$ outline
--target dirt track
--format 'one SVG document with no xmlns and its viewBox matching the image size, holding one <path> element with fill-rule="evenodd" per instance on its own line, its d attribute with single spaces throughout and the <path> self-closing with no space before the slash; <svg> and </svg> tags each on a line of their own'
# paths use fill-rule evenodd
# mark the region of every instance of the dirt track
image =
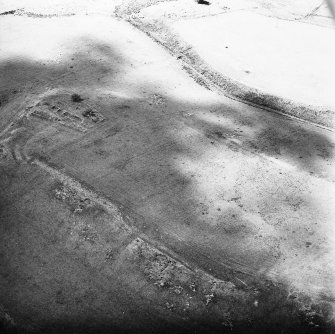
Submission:
<svg viewBox="0 0 335 334">
<path fill-rule="evenodd" d="M 235 332 L 331 332 L 333 324 L 334 259 L 334 183 L 333 156 L 334 142 L 332 132 L 248 106 L 224 97 L 195 82 L 175 59 L 146 36 L 126 23 L 101 15 L 39 18 L 6 15 L 0 18 L 1 29 L 8 31 L 1 41 L 5 51 L 1 55 L 1 177 L 0 286 L 1 312 L 7 330 L 34 332 L 105 332 L 111 329 L 122 332 L 221 332 L 223 328 Z"/>
</svg>

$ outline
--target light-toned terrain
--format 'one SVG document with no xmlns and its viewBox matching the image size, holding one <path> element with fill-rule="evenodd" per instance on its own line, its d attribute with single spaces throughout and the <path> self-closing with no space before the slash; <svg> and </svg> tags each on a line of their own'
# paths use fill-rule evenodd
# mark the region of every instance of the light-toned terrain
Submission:
<svg viewBox="0 0 335 334">
<path fill-rule="evenodd" d="M 237 1 L 223 0 L 203 1 L 202 5 L 196 5 L 191 1 L 148 1 L 133 0 L 119 3 L 115 8 L 117 15 L 143 31 L 192 69 L 190 75 L 199 76 L 208 81 L 227 96 L 269 110 L 282 113 L 324 126 L 334 128 L 335 104 L 333 89 L 335 85 L 335 69 L 332 64 L 335 56 L 335 18 L 331 13 L 326 1 L 299 1 L 241 0 Z"/>
<path fill-rule="evenodd" d="M 226 97 L 205 78 L 194 74 L 195 69 L 182 62 L 151 38 L 121 18 L 112 15 L 117 2 L 107 7 L 94 6 L 66 8 L 63 1 L 35 13 L 29 7 L 0 17 L 0 52 L 0 315 L 5 331 L 36 333 L 189 333 L 221 333 L 226 331 L 236 333 L 331 333 L 334 328 L 334 237 L 335 192 L 334 137 L 331 129 L 263 110 Z"/>
</svg>

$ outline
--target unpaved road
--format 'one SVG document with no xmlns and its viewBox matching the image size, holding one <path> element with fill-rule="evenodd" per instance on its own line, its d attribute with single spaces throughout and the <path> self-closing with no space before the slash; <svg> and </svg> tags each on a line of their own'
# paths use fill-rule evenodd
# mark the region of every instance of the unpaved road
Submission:
<svg viewBox="0 0 335 334">
<path fill-rule="evenodd" d="M 293 1 L 246 0 L 216 0 L 199 5 L 187 0 L 176 1 L 162 0 L 141 1 L 137 0 L 128 0 L 115 7 L 115 13 L 121 18 L 126 20 L 162 45 L 174 56 L 178 56 L 179 60 L 192 69 L 189 74 L 209 81 L 214 89 L 218 88 L 229 97 L 264 108 L 294 116 L 324 126 L 334 128 L 335 102 L 332 91 L 335 84 L 335 68 L 330 65 L 335 56 L 335 50 L 333 41 L 335 36 L 334 21 L 326 3 L 321 1 Z"/>
<path fill-rule="evenodd" d="M 175 59 L 145 35 L 126 23 L 103 15 L 40 18 L 8 15 L 0 17 L 1 32 L 1 70 L 1 142 L 0 290 L 1 316 L 7 331 L 53 333 L 140 332 L 232 332 L 331 333 L 333 328 L 334 300 L 334 140 L 332 132 L 309 124 L 260 110 L 229 99 L 195 82 Z"/>
</svg>

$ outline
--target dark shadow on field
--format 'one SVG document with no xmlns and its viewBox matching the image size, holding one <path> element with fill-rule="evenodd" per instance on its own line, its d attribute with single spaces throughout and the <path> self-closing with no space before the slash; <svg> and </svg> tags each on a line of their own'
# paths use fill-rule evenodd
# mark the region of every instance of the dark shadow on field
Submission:
<svg viewBox="0 0 335 334">
<path fill-rule="evenodd" d="M 194 322 L 183 321 L 174 324 L 164 323 L 164 319 L 160 319 L 160 324 L 154 323 L 144 326 L 139 322 L 138 326 L 131 329 L 125 329 L 122 325 L 118 326 L 108 323 L 108 319 L 103 319 L 99 322 L 88 317 L 84 321 L 76 320 L 63 322 L 57 321 L 46 323 L 37 330 L 28 330 L 17 327 L 4 327 L 0 326 L 3 334 L 41 334 L 47 332 L 51 334 L 60 334 L 58 333 L 69 334 L 77 333 L 86 334 L 103 334 L 107 333 L 120 334 L 132 334 L 143 333 L 154 334 L 158 333 L 163 334 L 192 334 L 197 333 L 202 334 L 213 333 L 218 333 L 227 332 L 235 334 L 243 334 L 247 333 L 258 334 L 265 334 L 270 332 L 275 334 L 284 333 L 295 334 L 293 333 L 304 334 L 328 334 L 332 333 L 331 328 L 320 328 L 316 327 L 312 328 L 306 325 L 302 326 L 300 322 L 296 319 L 288 323 L 283 322 L 281 318 L 276 324 L 268 324 L 259 322 L 257 326 L 247 325 L 237 326 L 233 328 L 222 328 L 222 325 L 204 321 Z"/>
<path fill-rule="evenodd" d="M 76 48 L 76 52 L 67 58 L 60 61 L 41 61 L 37 62 L 29 59 L 16 58 L 3 61 L 0 65 L 1 76 L 0 79 L 0 107 L 3 109 L 8 102 L 14 102 L 21 96 L 27 93 L 31 95 L 39 94 L 54 88 L 75 89 L 82 89 L 94 87 L 99 88 L 105 84 L 99 81 L 103 77 L 109 76 L 118 79 L 118 73 L 125 64 L 126 60 L 121 58 L 120 54 L 110 46 L 92 40 L 88 38 L 82 38 L 80 41 L 80 46 Z M 113 60 L 113 66 L 108 62 Z M 0 126 L 5 126 L 1 121 Z M 85 84 L 88 81 L 90 85 Z"/>
<path fill-rule="evenodd" d="M 333 143 L 320 132 L 294 121 L 244 106 L 242 110 L 221 103 L 196 104 L 156 92 L 157 88 L 146 82 L 138 82 L 137 93 L 133 96 L 145 96 L 140 98 L 93 95 L 101 88 L 112 90 L 118 88 L 129 63 L 123 56 L 108 46 L 91 41 L 85 41 L 90 52 L 85 48 L 59 64 L 35 63 L 27 59 L 13 60 L 0 64 L 1 130 L 12 120 L 14 115 L 26 107 L 25 102 L 55 88 L 64 89 L 80 95 L 101 111 L 107 120 L 89 133 L 63 137 L 61 127 L 47 122 L 38 123 L 39 132 L 43 124 L 48 131 L 39 137 L 33 132 L 35 125 L 30 127 L 28 149 L 54 164 L 120 205 L 121 211 L 132 218 L 131 223 L 151 238 L 162 243 L 185 260 L 195 264 L 221 279 L 236 282 L 236 275 L 248 283 L 250 287 L 237 286 L 242 289 L 258 288 L 263 305 L 250 312 L 251 320 L 241 315 L 231 320 L 235 327 L 232 333 L 266 333 L 325 333 L 331 330 L 322 321 L 323 310 L 313 310 L 312 319 L 317 326 L 311 327 L 305 323 L 305 315 L 291 309 L 286 285 L 273 286 L 257 273 L 264 262 L 270 267 L 276 260 L 271 253 L 261 254 L 264 250 L 249 252 L 249 261 L 234 256 L 234 243 L 244 242 L 239 231 L 218 230 L 203 222 L 207 204 L 206 192 L 201 203 L 200 192 L 191 191 L 189 187 L 196 185 L 193 173 L 185 173 L 176 162 L 190 160 L 196 163 L 213 145 L 219 153 L 221 147 L 236 154 L 242 150 L 248 158 L 254 154 L 281 159 L 303 171 L 322 176 L 322 165 L 333 157 Z M 44 324 L 39 324 L 40 332 L 57 333 L 119 333 L 128 333 L 121 325 L 110 325 L 107 319 L 90 320 L 89 314 L 86 319 L 72 323 L 71 319 L 63 324 L 56 319 Z M 12 259 L 4 256 L 3 248 L 7 239 L 18 240 L 25 237 L 26 229 L 21 231 L 20 224 L 11 223 L 5 211 L 0 213 L 1 224 L 6 226 L 0 238 L 1 262 L 7 275 L 1 274 L 1 279 L 14 289 L 28 289 L 25 285 L 17 286 L 15 280 L 9 283 L 8 278 L 23 275 L 20 268 L 11 264 Z M 132 329 L 129 333 L 207 333 L 209 328 L 214 334 L 222 330 L 204 320 L 192 325 L 187 320 L 181 324 L 161 323 L 159 318 L 153 326 Z M 10 176 L 10 170 L 18 167 L 13 165 L 2 169 L 0 190 L 2 198 L 11 197 L 11 202 L 6 202 L 7 208 L 22 196 L 18 193 L 13 195 L 18 186 Z M 238 208 L 222 213 L 222 217 L 239 226 L 246 222 Z M 22 249 L 15 255 L 24 258 L 26 252 L 34 252 L 34 244 Z M 90 272 L 90 265 L 83 254 L 80 260 Z M 16 308 L 12 301 L 4 300 L 0 297 L 1 303 Z M 178 135 L 186 129 L 186 133 L 182 141 Z M 229 248 L 221 243 L 221 238 L 229 242 Z M 201 147 L 194 146 L 198 139 L 203 143 Z M 148 314 L 150 311 L 150 301 L 146 300 Z M 137 305 L 135 300 L 132 311 L 136 312 Z M 67 305 L 59 313 L 66 314 Z M 90 314 L 90 305 L 86 305 L 86 312 Z M 50 261 L 47 251 L 44 261 Z M 21 212 L 22 223 L 26 212 Z M 49 251 L 53 245 L 46 243 Z M 35 208 L 29 208 L 31 214 Z"/>
<path fill-rule="evenodd" d="M 244 148 L 253 153 L 266 155 L 268 157 L 276 159 L 281 159 L 307 172 L 318 174 L 322 174 L 322 164 L 325 164 L 334 157 L 334 143 L 329 140 L 331 132 L 328 137 L 321 134 L 321 131 L 313 126 L 309 126 L 296 120 L 280 115 L 272 114 L 266 111 L 256 111 L 255 108 L 246 106 L 242 112 L 237 109 L 229 108 L 224 106 L 212 107 L 207 108 L 207 113 L 217 117 L 218 121 L 222 118 L 224 124 L 228 119 L 231 123 L 227 126 L 217 123 L 212 123 L 203 119 L 200 120 L 195 118 L 194 122 L 196 127 L 210 129 L 208 134 L 219 139 L 223 139 L 238 138 Z"/>
</svg>

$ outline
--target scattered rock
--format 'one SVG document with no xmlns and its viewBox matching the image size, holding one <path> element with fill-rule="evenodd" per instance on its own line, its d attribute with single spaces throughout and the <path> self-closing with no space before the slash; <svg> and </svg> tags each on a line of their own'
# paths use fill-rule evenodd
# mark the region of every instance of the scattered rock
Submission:
<svg viewBox="0 0 335 334">
<path fill-rule="evenodd" d="M 94 244 L 97 238 L 98 238 L 96 233 L 94 232 L 90 226 L 84 226 L 80 232 L 79 235 L 79 237 L 85 241 L 89 242 L 90 244 Z"/>
<path fill-rule="evenodd" d="M 115 252 L 111 249 L 107 251 L 105 256 L 105 260 L 113 260 L 115 256 Z"/>
<path fill-rule="evenodd" d="M 77 213 L 81 213 L 84 210 L 90 207 L 93 207 L 94 205 L 90 199 L 88 198 L 83 197 L 76 192 L 75 190 L 65 186 L 66 185 L 62 185 L 60 186 L 54 190 L 54 193 L 56 198 L 65 202 L 70 205 L 73 209 L 73 212 Z"/>
<path fill-rule="evenodd" d="M 5 159 L 7 156 L 7 152 L 6 148 L 2 145 L 0 145 L 0 159 Z"/>
<path fill-rule="evenodd" d="M 165 98 L 158 94 L 154 94 L 150 97 L 149 101 L 149 105 L 161 105 L 165 104 Z"/>
<path fill-rule="evenodd" d="M 95 111 L 89 108 L 90 109 L 87 109 L 81 114 L 85 117 L 90 119 L 95 123 L 103 121 L 103 119 L 102 115 Z"/>
<path fill-rule="evenodd" d="M 196 284 L 193 282 L 192 282 L 189 287 L 193 292 L 196 292 Z"/>
<path fill-rule="evenodd" d="M 178 295 L 182 293 L 183 289 L 181 286 L 176 286 L 171 289 L 174 293 Z"/>
<path fill-rule="evenodd" d="M 168 310 L 172 310 L 176 307 L 171 303 L 167 302 L 166 303 L 165 305 Z"/>
<path fill-rule="evenodd" d="M 212 292 L 210 293 L 205 295 L 206 301 L 206 305 L 208 305 L 213 301 L 214 297 L 214 293 Z"/>
</svg>

